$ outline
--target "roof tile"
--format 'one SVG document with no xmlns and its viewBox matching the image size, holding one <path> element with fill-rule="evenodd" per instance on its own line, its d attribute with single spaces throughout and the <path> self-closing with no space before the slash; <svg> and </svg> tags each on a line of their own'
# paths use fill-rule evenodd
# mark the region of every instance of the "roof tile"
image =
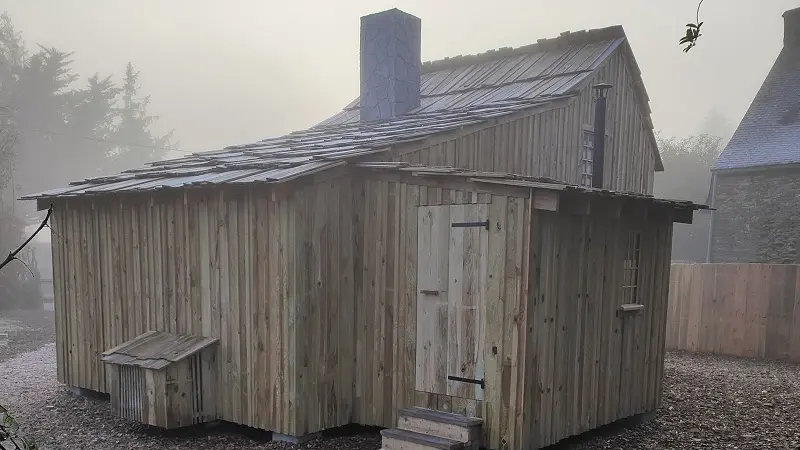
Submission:
<svg viewBox="0 0 800 450">
<path fill-rule="evenodd" d="M 714 165 L 712 170 L 726 170 L 800 163 L 800 120 L 792 112 L 800 109 L 800 54 L 784 49 L 780 54 L 730 141 Z"/>
</svg>

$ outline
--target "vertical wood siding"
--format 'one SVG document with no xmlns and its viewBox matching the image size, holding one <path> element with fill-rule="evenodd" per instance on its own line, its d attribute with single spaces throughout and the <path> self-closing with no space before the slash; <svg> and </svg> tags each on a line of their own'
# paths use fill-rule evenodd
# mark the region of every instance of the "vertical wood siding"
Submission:
<svg viewBox="0 0 800 450">
<path fill-rule="evenodd" d="M 607 140 L 604 187 L 620 191 L 652 194 L 655 166 L 654 150 L 642 113 L 642 107 L 624 54 L 618 51 L 600 68 L 598 73 L 575 99 L 567 106 L 542 112 L 464 134 L 460 136 L 402 154 L 398 159 L 429 165 L 448 165 L 478 170 L 514 173 L 555 179 L 566 183 L 580 184 L 580 160 L 582 153 L 582 135 L 584 127 L 593 128 L 595 104 L 591 87 L 600 82 L 609 82 L 614 86 L 609 95 L 607 110 Z"/>
<path fill-rule="evenodd" d="M 673 264 L 671 269 L 667 343 L 667 348 L 736 356 L 778 359 L 800 362 L 800 266 L 775 264 Z"/>
<path fill-rule="evenodd" d="M 237 192 L 191 191 L 184 193 L 116 197 L 106 200 L 61 202 L 55 207 L 54 224 L 59 379 L 68 385 L 109 392 L 109 375 L 99 360 L 99 353 L 151 329 L 218 337 L 216 415 L 223 420 L 297 436 L 349 423 L 394 427 L 400 407 L 422 406 L 484 417 L 489 448 L 536 448 L 629 415 L 656 408 L 660 395 L 670 251 L 671 226 L 659 222 L 642 225 L 642 254 L 639 300 L 646 308 L 636 316 L 621 319 L 615 315 L 622 298 L 622 274 L 627 232 L 633 225 L 610 219 L 531 210 L 530 197 L 403 183 L 389 177 L 344 177 L 281 193 L 259 188 Z M 418 206 L 485 203 L 489 219 L 484 358 L 486 388 L 480 400 L 416 391 Z"/>
<path fill-rule="evenodd" d="M 595 217 L 558 214 L 536 210 L 531 225 L 531 298 L 529 308 L 528 346 L 523 403 L 523 428 L 515 438 L 527 444 L 526 448 L 539 448 L 628 416 L 655 409 L 660 401 L 670 255 L 671 225 L 654 223 L 646 224 L 627 223 L 619 220 L 600 220 Z M 623 263 L 629 230 L 641 230 L 641 256 L 637 300 L 645 308 L 634 316 L 618 317 L 617 312 L 623 301 Z"/>
<path fill-rule="evenodd" d="M 53 247 L 56 284 L 57 350 L 60 382 L 105 393 L 110 391 L 110 374 L 100 361 L 101 352 L 151 330 L 219 337 L 217 371 L 223 381 L 214 390 L 220 419 L 291 434 L 296 428 L 297 376 L 302 369 L 296 356 L 297 311 L 300 288 L 295 273 L 302 253 L 291 243 L 299 226 L 294 204 L 287 200 L 272 202 L 266 189 L 234 193 L 205 191 L 114 197 L 108 200 L 71 200 L 57 204 L 53 220 Z"/>
<path fill-rule="evenodd" d="M 492 440 L 499 443 L 506 436 L 509 420 L 518 414 L 514 400 L 522 383 L 522 363 L 523 345 L 519 338 L 525 325 L 515 319 L 523 308 L 526 267 L 525 251 L 527 244 L 526 219 L 529 214 L 529 199 L 445 189 L 387 181 L 370 180 L 358 186 L 355 197 L 361 206 L 356 208 L 356 324 L 356 379 L 354 419 L 358 423 L 394 427 L 398 408 L 420 406 L 484 417 Z M 496 299 L 487 302 L 484 351 L 485 377 L 488 381 L 483 401 L 425 392 L 415 391 L 417 339 L 417 262 L 418 236 L 417 209 L 419 205 L 486 203 L 490 222 L 487 298 Z"/>
</svg>

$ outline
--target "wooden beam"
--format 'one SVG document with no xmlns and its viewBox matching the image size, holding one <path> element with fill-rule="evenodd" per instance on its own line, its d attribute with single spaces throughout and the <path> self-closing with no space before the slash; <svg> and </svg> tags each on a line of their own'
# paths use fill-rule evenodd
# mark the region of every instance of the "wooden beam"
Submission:
<svg viewBox="0 0 800 450">
<path fill-rule="evenodd" d="M 532 193 L 533 203 L 534 209 L 537 209 L 551 211 L 558 211 L 559 207 L 560 193 L 557 191 L 535 189 Z"/>
<path fill-rule="evenodd" d="M 433 175 L 429 176 L 421 175 L 415 176 L 408 172 L 393 172 L 371 171 L 367 170 L 366 172 L 361 172 L 366 179 L 400 182 L 412 185 L 464 191 L 522 198 L 527 198 L 531 191 L 522 187 L 502 185 L 503 184 L 478 183 L 472 182 L 465 178 L 453 176 L 446 176 L 448 177 Z"/>
<path fill-rule="evenodd" d="M 508 186 L 514 186 L 534 188 L 560 191 L 565 190 L 566 186 L 558 183 L 539 182 L 533 181 L 519 180 L 496 178 L 498 179 L 474 177 L 468 179 L 471 181 L 481 183 L 496 184 Z"/>
<path fill-rule="evenodd" d="M 688 224 L 691 224 L 693 221 L 694 210 L 690 208 L 674 208 L 671 215 L 673 222 Z"/>
</svg>

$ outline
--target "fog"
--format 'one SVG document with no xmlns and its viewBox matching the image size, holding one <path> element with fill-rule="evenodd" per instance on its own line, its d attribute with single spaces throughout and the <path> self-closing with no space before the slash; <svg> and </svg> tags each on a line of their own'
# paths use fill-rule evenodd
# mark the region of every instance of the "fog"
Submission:
<svg viewBox="0 0 800 450">
<path fill-rule="evenodd" d="M 494 2 L 476 1 L 349 0 L 336 2 L 235 0 L 226 2 L 202 0 L 139 0 L 135 2 L 72 0 L 0 0 L 0 10 L 7 11 L 30 47 L 38 43 L 74 52 L 72 68 L 83 77 L 98 72 L 119 78 L 129 60 L 141 71 L 142 92 L 151 95 L 151 113 L 161 116 L 155 130 L 173 129 L 183 151 L 209 150 L 307 128 L 335 112 L 358 95 L 359 16 L 396 6 L 423 19 L 423 60 L 480 52 L 494 48 L 525 45 L 563 32 L 621 24 L 627 32 L 650 95 L 655 127 L 668 135 L 693 134 L 711 109 L 719 111 L 735 126 L 741 118 L 782 46 L 782 11 L 798 6 L 798 0 L 743 1 L 705 0 L 699 19 L 705 22 L 698 46 L 686 55 L 677 44 L 686 23 L 695 21 L 696 0 L 563 0 L 559 1 L 519 0 Z"/>
</svg>

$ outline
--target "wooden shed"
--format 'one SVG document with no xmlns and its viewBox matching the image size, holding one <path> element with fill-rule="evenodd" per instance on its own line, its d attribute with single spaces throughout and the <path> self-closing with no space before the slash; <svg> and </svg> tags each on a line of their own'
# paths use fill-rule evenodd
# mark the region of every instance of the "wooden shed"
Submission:
<svg viewBox="0 0 800 450">
<path fill-rule="evenodd" d="M 296 437 L 352 423 L 388 427 L 383 448 L 473 448 L 482 442 L 490 449 L 536 449 L 621 418 L 656 409 L 660 401 L 672 222 L 690 222 L 698 205 L 649 197 L 655 171 L 662 169 L 640 73 L 621 26 L 573 33 L 520 48 L 421 64 L 419 18 L 394 9 L 362 18 L 361 98 L 320 125 L 279 137 L 154 163 L 118 174 L 79 181 L 63 188 L 33 195 L 42 210 L 52 205 L 54 283 L 59 381 L 123 398 L 139 385 L 120 384 L 119 366 L 103 364 L 101 353 L 150 332 L 216 339 L 214 409 L 216 418 Z"/>
<path fill-rule="evenodd" d="M 109 366 L 110 394 L 112 410 L 121 417 L 168 429 L 216 420 L 216 400 L 214 390 L 217 386 L 216 345 L 219 339 L 180 335 L 156 331 L 149 331 L 103 353 L 101 359 Z"/>
<path fill-rule="evenodd" d="M 673 221 L 689 222 L 697 205 L 499 174 L 391 163 L 356 163 L 281 184 L 229 186 L 224 190 L 201 188 L 55 200 L 53 231 L 64 239 L 55 240 L 59 379 L 68 384 L 106 392 L 117 390 L 116 369 L 104 370 L 98 352 L 152 329 L 218 338 L 216 406 L 218 418 L 297 437 L 349 423 L 392 427 L 401 408 L 416 406 L 481 418 L 488 448 L 538 448 L 589 429 L 656 408 L 660 401 L 672 225 Z"/>
</svg>

